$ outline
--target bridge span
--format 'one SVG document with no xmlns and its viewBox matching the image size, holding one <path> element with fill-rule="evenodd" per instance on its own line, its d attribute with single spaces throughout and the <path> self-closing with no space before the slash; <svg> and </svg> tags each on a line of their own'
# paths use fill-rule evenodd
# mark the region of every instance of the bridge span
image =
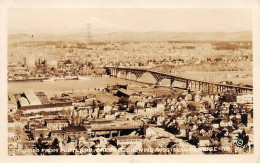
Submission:
<svg viewBox="0 0 260 166">
<path fill-rule="evenodd" d="M 161 85 L 161 81 L 164 79 L 169 79 L 170 81 L 170 87 L 174 87 L 174 82 L 177 81 L 182 82 L 186 84 L 185 89 L 193 91 L 201 91 L 209 93 L 222 92 L 226 92 L 247 93 L 252 93 L 254 88 L 250 87 L 243 87 L 234 85 L 230 85 L 217 83 L 198 80 L 184 77 L 177 75 L 158 72 L 145 69 L 128 68 L 118 67 L 104 67 L 106 70 L 107 74 L 113 77 L 120 77 L 121 72 L 125 72 L 126 78 L 126 79 L 130 79 L 130 73 L 134 74 L 136 77 L 136 81 L 140 81 L 140 79 L 143 75 L 145 73 L 149 73 L 154 77 L 156 81 L 156 85 Z"/>
</svg>

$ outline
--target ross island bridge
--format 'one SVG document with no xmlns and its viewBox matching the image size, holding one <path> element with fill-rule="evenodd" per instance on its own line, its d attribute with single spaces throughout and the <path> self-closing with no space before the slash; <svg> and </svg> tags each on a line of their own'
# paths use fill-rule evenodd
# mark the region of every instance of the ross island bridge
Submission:
<svg viewBox="0 0 260 166">
<path fill-rule="evenodd" d="M 174 88 L 174 82 L 176 81 L 181 82 L 185 84 L 185 89 L 193 91 L 201 91 L 209 93 L 222 92 L 226 92 L 247 93 L 252 93 L 254 88 L 250 87 L 242 87 L 240 86 L 223 84 L 204 81 L 187 78 L 180 76 L 171 74 L 167 74 L 159 72 L 152 71 L 144 69 L 129 68 L 117 67 L 104 67 L 106 70 L 107 74 L 113 77 L 117 77 L 119 78 L 122 72 L 125 73 L 126 79 L 130 79 L 130 74 L 134 74 L 136 78 L 136 81 L 140 81 L 140 79 L 143 75 L 145 73 L 149 73 L 154 77 L 156 81 L 156 85 L 161 85 L 161 81 L 165 79 L 169 79 L 170 81 L 170 87 Z"/>
</svg>

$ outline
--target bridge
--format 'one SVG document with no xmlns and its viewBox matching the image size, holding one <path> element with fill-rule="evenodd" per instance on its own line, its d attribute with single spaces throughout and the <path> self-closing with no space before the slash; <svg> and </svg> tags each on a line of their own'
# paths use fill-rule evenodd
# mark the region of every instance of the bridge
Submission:
<svg viewBox="0 0 260 166">
<path fill-rule="evenodd" d="M 187 85 L 185 85 L 185 89 L 193 91 L 201 91 L 209 93 L 221 92 L 225 92 L 246 93 L 252 93 L 254 88 L 250 87 L 244 87 L 233 85 L 223 84 L 211 82 L 204 81 L 188 78 L 183 77 L 178 75 L 170 74 L 163 73 L 144 69 L 129 68 L 117 67 L 104 67 L 106 70 L 107 74 L 113 77 L 117 77 L 119 78 L 121 73 L 124 72 L 126 76 L 126 79 L 130 79 L 130 73 L 134 74 L 136 78 L 136 81 L 140 81 L 140 79 L 143 75 L 145 73 L 149 73 L 154 77 L 156 81 L 156 85 L 161 85 L 161 81 L 165 79 L 169 79 L 170 81 L 170 87 L 174 88 L 174 82 L 177 81 L 182 82 Z"/>
</svg>

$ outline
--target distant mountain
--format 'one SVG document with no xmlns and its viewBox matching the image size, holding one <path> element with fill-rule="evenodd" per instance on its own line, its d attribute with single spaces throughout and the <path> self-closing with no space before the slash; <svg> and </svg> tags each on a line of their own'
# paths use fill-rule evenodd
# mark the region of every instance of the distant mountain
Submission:
<svg viewBox="0 0 260 166">
<path fill-rule="evenodd" d="M 77 41 L 102 41 L 106 42 L 111 41 L 117 42 L 115 41 L 138 42 L 143 42 L 147 41 L 151 42 L 155 41 L 252 41 L 252 31 L 242 31 L 240 32 L 216 32 L 198 33 L 176 32 L 127 32 L 95 33 L 79 33 L 64 35 L 56 35 L 48 34 L 34 35 L 34 36 L 26 34 L 15 34 L 9 35 L 9 41 L 14 39 L 19 40 L 54 40 Z"/>
</svg>

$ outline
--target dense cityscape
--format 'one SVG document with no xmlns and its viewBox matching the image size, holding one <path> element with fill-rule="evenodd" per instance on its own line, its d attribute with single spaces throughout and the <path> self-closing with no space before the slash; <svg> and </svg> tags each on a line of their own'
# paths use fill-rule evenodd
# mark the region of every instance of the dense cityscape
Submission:
<svg viewBox="0 0 260 166">
<path fill-rule="evenodd" d="M 114 75 L 107 67 L 113 67 L 149 70 L 203 81 L 212 82 L 224 86 L 244 87 L 246 89 L 253 89 L 252 76 L 252 42 L 246 41 L 224 41 L 176 41 L 154 42 L 102 42 L 44 41 L 28 35 L 25 40 L 9 40 L 8 58 L 8 154 L 12 155 L 142 155 L 159 154 L 170 155 L 193 154 L 241 154 L 254 152 L 253 129 L 253 91 L 244 92 L 231 89 L 212 91 L 204 91 L 204 89 L 194 89 L 176 84 L 172 87 L 166 80 L 159 80 L 163 83 L 158 85 L 156 81 L 148 72 L 139 78 L 132 72 L 128 78 L 127 73 Z"/>
</svg>

